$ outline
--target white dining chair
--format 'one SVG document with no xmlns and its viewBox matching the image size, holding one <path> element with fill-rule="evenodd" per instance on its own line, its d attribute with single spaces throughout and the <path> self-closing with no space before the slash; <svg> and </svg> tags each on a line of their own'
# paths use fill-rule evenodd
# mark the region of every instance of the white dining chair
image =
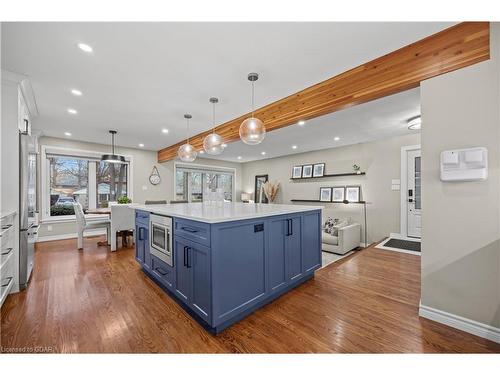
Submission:
<svg viewBox="0 0 500 375">
<path fill-rule="evenodd" d="M 84 231 L 89 229 L 106 228 L 106 240 L 109 246 L 110 242 L 110 236 L 111 222 L 109 219 L 92 221 L 88 222 L 87 221 L 84 214 L 83 209 L 80 203 L 73 203 L 76 218 L 77 228 L 77 245 L 78 249 L 83 249 L 83 239 Z"/>
<path fill-rule="evenodd" d="M 110 204 L 111 212 L 111 251 L 116 251 L 117 247 L 116 233 L 122 231 L 132 231 L 134 234 L 135 222 L 135 211 L 132 209 L 130 209 L 131 204 L 118 204 Z"/>
</svg>

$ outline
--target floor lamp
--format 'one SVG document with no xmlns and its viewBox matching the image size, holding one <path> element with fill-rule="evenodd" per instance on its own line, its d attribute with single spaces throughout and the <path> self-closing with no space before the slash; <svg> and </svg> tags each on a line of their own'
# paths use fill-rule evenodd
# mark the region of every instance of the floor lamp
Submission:
<svg viewBox="0 0 500 375">
<path fill-rule="evenodd" d="M 350 202 L 346 199 L 344 199 L 343 202 L 345 204 L 355 203 L 359 203 L 363 204 L 364 212 L 364 233 L 365 249 L 368 245 L 367 238 L 367 220 L 366 205 L 366 201 L 354 202 Z"/>
</svg>

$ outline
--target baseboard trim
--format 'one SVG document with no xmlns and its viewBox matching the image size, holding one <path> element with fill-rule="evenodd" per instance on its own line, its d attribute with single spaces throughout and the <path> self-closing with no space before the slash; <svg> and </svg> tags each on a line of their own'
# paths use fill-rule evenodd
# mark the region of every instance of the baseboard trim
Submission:
<svg viewBox="0 0 500 375">
<path fill-rule="evenodd" d="M 443 324 L 472 334 L 495 342 L 500 344 L 500 328 L 495 327 L 463 317 L 420 304 L 419 309 L 419 316 L 438 322 Z"/>
<path fill-rule="evenodd" d="M 43 242 L 59 240 L 77 238 L 77 234 L 76 232 L 74 233 L 69 233 L 57 235 L 45 236 L 39 236 L 36 242 Z M 88 237 L 107 234 L 105 229 L 92 229 L 84 232 L 84 237 Z"/>
</svg>

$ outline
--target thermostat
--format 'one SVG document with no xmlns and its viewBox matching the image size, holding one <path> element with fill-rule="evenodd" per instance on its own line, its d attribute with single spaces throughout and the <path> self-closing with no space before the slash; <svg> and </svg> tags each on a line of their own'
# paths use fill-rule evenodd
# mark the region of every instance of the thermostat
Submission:
<svg viewBox="0 0 500 375">
<path fill-rule="evenodd" d="M 487 149 L 483 147 L 477 147 L 475 148 L 462 149 L 442 151 L 440 159 L 440 177 L 442 181 L 466 181 L 487 180 L 488 174 Z"/>
</svg>

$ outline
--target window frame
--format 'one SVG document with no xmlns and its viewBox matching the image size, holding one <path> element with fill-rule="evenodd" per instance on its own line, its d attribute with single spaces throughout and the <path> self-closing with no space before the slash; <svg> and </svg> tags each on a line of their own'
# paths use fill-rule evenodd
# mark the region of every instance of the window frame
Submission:
<svg viewBox="0 0 500 375">
<path fill-rule="evenodd" d="M 236 184 L 237 172 L 236 168 L 215 166 L 211 165 L 199 164 L 195 164 L 189 163 L 189 164 L 178 162 L 174 162 L 173 185 L 173 199 L 176 200 L 176 184 L 177 172 L 178 168 L 181 169 L 189 169 L 198 170 L 204 173 L 210 172 L 214 172 L 231 173 L 233 177 L 232 180 L 232 202 L 237 202 L 236 193 Z M 188 184 L 187 193 L 188 203 L 199 203 L 197 202 L 191 202 L 191 187 L 189 182 Z M 203 187 L 203 181 L 202 184 Z"/>
<path fill-rule="evenodd" d="M 50 216 L 50 161 L 46 154 L 58 153 L 69 158 L 94 158 L 99 159 L 104 152 L 84 150 L 80 149 L 60 147 L 47 145 L 40 145 L 40 194 L 41 200 L 40 205 L 41 209 L 40 216 L 41 223 L 48 222 L 72 222 L 76 221 L 75 215 L 54 216 Z M 97 189 L 96 180 L 96 163 L 90 163 L 88 170 L 88 191 L 89 207 L 96 206 L 97 200 L 96 191 L 91 193 L 92 185 Z M 119 154 L 124 156 L 128 164 L 127 179 L 127 196 L 133 200 L 133 157 L 130 155 Z M 85 217 L 90 219 L 95 218 L 102 218 L 102 215 L 90 214 L 86 214 Z"/>
</svg>

